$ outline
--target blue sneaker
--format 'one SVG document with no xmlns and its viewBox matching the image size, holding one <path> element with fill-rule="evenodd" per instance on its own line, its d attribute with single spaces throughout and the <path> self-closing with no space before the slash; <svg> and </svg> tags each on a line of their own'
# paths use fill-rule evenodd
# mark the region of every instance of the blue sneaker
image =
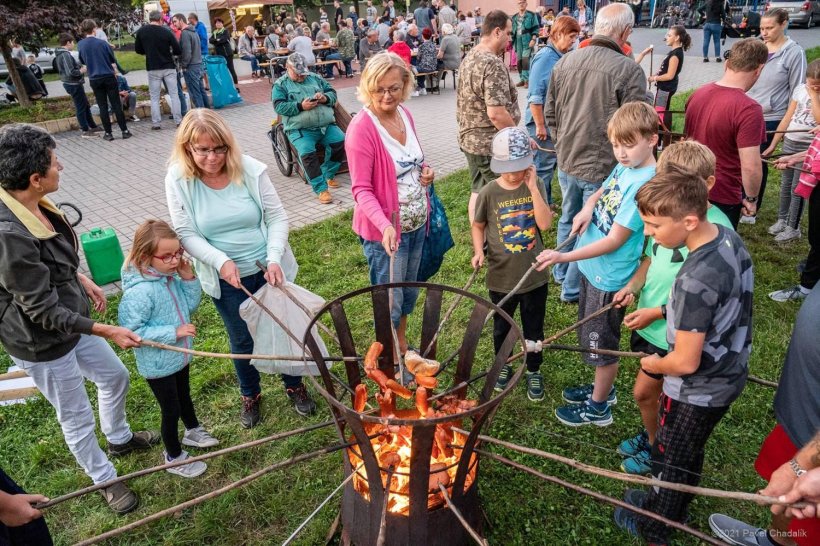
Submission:
<svg viewBox="0 0 820 546">
<path fill-rule="evenodd" d="M 512 366 L 506 364 L 501 370 L 494 388 L 495 391 L 502 391 L 508 384 L 511 379 L 513 372 Z"/>
<path fill-rule="evenodd" d="M 542 374 L 539 372 L 526 372 L 527 396 L 530 401 L 535 402 L 539 402 L 543 400 L 545 396 L 544 391 Z"/>
<path fill-rule="evenodd" d="M 638 530 L 638 518 L 637 514 L 629 510 L 617 506 L 614 512 L 614 519 L 617 526 L 626 531 L 631 535 L 637 537 L 641 536 Z M 647 494 L 644 490 L 627 489 L 623 498 L 629 505 L 641 508 L 645 501 Z"/>
<path fill-rule="evenodd" d="M 629 474 L 638 475 L 651 475 L 651 456 L 650 451 L 641 451 L 633 456 L 625 459 L 620 466 L 621 470 Z"/>
<path fill-rule="evenodd" d="M 564 389 L 562 392 L 563 399 L 570 404 L 582 404 L 591 398 L 593 391 L 593 384 L 588 384 L 580 386 Z M 617 404 L 616 388 L 613 386 L 607 398 L 607 404 L 610 406 Z"/>
<path fill-rule="evenodd" d="M 581 404 L 572 404 L 560 407 L 556 409 L 555 414 L 559 421 L 565 425 L 574 427 L 592 424 L 599 426 L 607 426 L 612 424 L 613 420 L 610 407 L 606 405 L 604 411 L 598 411 L 587 401 Z"/>
<path fill-rule="evenodd" d="M 651 447 L 648 441 L 648 432 L 644 429 L 639 434 L 634 437 L 627 439 L 620 443 L 617 449 L 618 454 L 625 458 L 634 457 L 639 453 L 645 451 L 650 451 Z"/>
</svg>

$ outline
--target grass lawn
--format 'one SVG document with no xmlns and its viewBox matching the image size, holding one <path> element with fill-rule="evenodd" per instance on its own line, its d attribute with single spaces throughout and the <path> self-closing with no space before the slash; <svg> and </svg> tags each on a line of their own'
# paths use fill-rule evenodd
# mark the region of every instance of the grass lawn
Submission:
<svg viewBox="0 0 820 546">
<path fill-rule="evenodd" d="M 267 476 L 242 489 L 134 531 L 110 544 L 211 544 L 218 535 L 224 545 L 281 543 L 342 480 L 341 456 L 337 453 Z M 480 492 L 489 523 L 485 533 L 492 544 L 638 544 L 612 524 L 612 508 L 487 460 L 481 465 Z M 621 460 L 614 451 L 619 441 L 634 434 L 640 427 L 640 416 L 630 394 L 637 368 L 635 361 L 624 361 L 617 383 L 619 398 L 612 427 L 569 429 L 559 424 L 552 413 L 561 402 L 561 388 L 591 380 L 592 372 L 575 353 L 550 353 L 544 360 L 547 399 L 538 405 L 528 401 L 522 383 L 502 404 L 488 434 L 616 470 Z M 209 461 L 209 471 L 199 479 L 187 480 L 162 472 L 131 481 L 131 485 L 141 496 L 141 507 L 134 513 L 120 518 L 109 511 L 97 494 L 66 502 L 47 512 L 48 522 L 58 544 L 68 544 L 104 532 L 225 485 L 269 464 L 335 442 L 335 431 L 327 429 Z M 775 246 L 764 230 L 774 221 L 779 175 L 772 173 L 766 204 L 757 225 L 740 227 L 755 262 L 754 348 L 750 372 L 773 381 L 778 378 L 798 304 L 776 304 L 766 297 L 767 292 L 792 284 L 798 279 L 794 267 L 808 250 L 804 241 L 785 247 Z M 90 485 L 66 447 L 52 407 L 41 397 L 28 404 L 0 408 L 0 465 L 29 490 L 53 497 Z M 264 376 L 263 423 L 252 431 L 242 429 L 238 424 L 239 396 L 233 367 L 230 361 L 200 358 L 193 362 L 192 392 L 200 418 L 225 447 L 330 418 L 329 406 L 320 400 L 318 414 L 305 421 L 290 410 L 278 377 Z M 715 431 L 708 447 L 701 485 L 729 490 L 756 491 L 764 485 L 751 467 L 761 441 L 773 426 L 773 390 L 750 383 Z M 368 284 L 367 266 L 351 224 L 350 212 L 291 233 L 291 241 L 301 266 L 297 282 L 328 299 Z M 455 243 L 435 281 L 460 288 L 469 277 L 471 250 L 466 213 L 469 183 L 465 171 L 442 179 L 437 188 L 448 210 Z M 160 411 L 145 381 L 136 372 L 132 351 L 118 351 L 133 376 L 126 409 L 133 429 L 159 428 Z M 762 526 L 768 522 L 767 510 L 752 504 L 698 497 L 692 505 L 690 525 L 708 531 L 708 515 L 717 510 Z M 543 471 L 620 498 L 625 485 L 531 457 L 503 453 Z M 195 346 L 200 350 L 228 352 L 227 335 L 213 306 L 207 298 L 194 318 L 198 331 Z M 553 285 L 550 292 L 545 329 L 548 334 L 575 322 L 577 306 L 560 304 Z M 346 308 L 358 347 L 367 347 L 372 339 L 369 307 L 360 301 Z M 298 544 L 320 544 L 341 503 L 336 499 L 302 532 Z M 114 461 L 120 474 L 161 463 L 162 446 L 149 451 L 129 455 Z M 461 306 L 443 335 L 438 354 L 448 354 L 458 341 L 453 334 L 467 322 L 467 309 Z M 486 330 L 473 369 L 484 369 L 492 360 L 490 330 Z M 112 298 L 107 313 L 99 319 L 114 324 L 118 298 Z M 419 313 L 411 317 L 411 342 L 418 344 Z M 472 291 L 487 298 L 482 272 Z M 677 544 L 697 544 L 694 540 L 677 534 Z M 0 359 L 0 371 L 10 362 L 4 354 Z M 555 241 L 554 226 L 543 238 Z M 564 342 L 576 343 L 572 333 Z M 561 196 L 556 183 L 552 194 Z M 94 389 L 88 388 L 93 405 Z"/>
<path fill-rule="evenodd" d="M 34 102 L 31 107 L 25 108 L 16 103 L 8 106 L 0 107 L 0 126 L 11 123 L 33 123 L 75 117 L 76 112 L 70 95 L 46 98 Z M 137 93 L 137 102 L 150 100 L 147 86 L 131 86 L 131 89 Z M 90 105 L 96 104 L 96 100 L 92 92 L 86 92 Z"/>
</svg>

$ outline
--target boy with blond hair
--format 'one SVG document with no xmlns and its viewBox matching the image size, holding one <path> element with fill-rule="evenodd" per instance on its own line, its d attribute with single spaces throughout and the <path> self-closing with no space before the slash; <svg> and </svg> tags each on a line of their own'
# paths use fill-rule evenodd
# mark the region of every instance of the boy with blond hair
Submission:
<svg viewBox="0 0 820 546">
<path fill-rule="evenodd" d="M 617 110 L 606 128 L 618 164 L 598 191 L 592 195 L 573 221 L 572 233 L 581 235 L 575 249 L 565 254 L 547 249 L 537 257 L 539 271 L 552 264 L 577 261 L 581 277 L 579 308 L 579 320 L 584 318 L 611 302 L 618 291 L 624 287 L 637 269 L 644 243 L 643 226 L 634 199 L 638 189 L 655 174 L 654 148 L 657 142 L 658 116 L 654 109 L 645 102 L 628 102 Z M 555 413 L 559 421 L 568 426 L 596 425 L 607 426 L 613 422 L 610 406 L 617 402 L 614 384 L 618 369 L 618 357 L 585 352 L 583 358 L 586 363 L 595 367 L 594 383 L 565 389 L 562 396 L 569 405 L 559 407 Z M 620 342 L 620 328 L 625 311 L 622 307 L 612 309 L 606 314 L 586 322 L 578 330 L 579 344 L 586 348 L 617 350 Z"/>
<path fill-rule="evenodd" d="M 639 294 L 637 310 L 625 316 L 623 323 L 632 331 L 630 344 L 633 351 L 666 356 L 669 346 L 666 340 L 666 305 L 674 279 L 689 254 L 685 246 L 673 249 L 663 247 L 650 237 L 645 246 L 644 259 L 631 280 L 614 298 L 623 307 L 629 307 Z M 622 471 L 633 474 L 649 474 L 651 470 L 650 452 L 657 428 L 658 399 L 662 391 L 663 376 L 640 369 L 636 377 L 633 394 L 640 411 L 644 428 L 637 436 L 624 440 L 616 451 L 625 458 L 621 465 Z M 690 171 L 692 176 L 703 180 L 708 190 L 714 185 L 716 158 L 705 145 L 690 140 L 672 144 L 664 150 L 658 160 L 656 173 L 664 173 L 674 166 Z M 719 208 L 708 205 L 707 218 L 710 222 L 732 228 L 730 220 Z"/>
<path fill-rule="evenodd" d="M 673 249 L 685 246 L 690 253 L 675 278 L 667 306 L 667 341 L 670 349 L 666 356 L 655 354 L 640 359 L 641 368 L 650 373 L 663 374 L 664 379 L 658 419 L 659 424 L 651 455 L 653 476 L 669 482 L 697 485 L 702 471 L 706 443 L 714 428 L 743 389 L 747 375 L 752 333 L 753 270 L 751 258 L 740 237 L 731 229 L 711 223 L 707 218 L 708 191 L 702 180 L 690 172 L 673 166 L 643 186 L 637 193 L 637 204 L 647 235 L 666 248 Z M 654 512 L 674 521 L 685 522 L 693 495 L 654 486 L 647 491 L 627 490 L 625 498 L 629 504 Z M 669 544 L 670 529 L 662 523 L 639 516 L 628 509 L 615 510 L 615 521 L 621 528 L 652 543 Z"/>
</svg>

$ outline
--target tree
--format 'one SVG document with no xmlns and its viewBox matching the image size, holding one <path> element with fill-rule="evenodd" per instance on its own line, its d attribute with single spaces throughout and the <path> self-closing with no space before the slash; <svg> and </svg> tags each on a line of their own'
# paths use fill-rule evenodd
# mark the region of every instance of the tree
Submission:
<svg viewBox="0 0 820 546">
<path fill-rule="evenodd" d="M 76 0 L 69 2 L 62 0 L 2 0 L 3 8 L 0 12 L 0 50 L 5 61 L 12 82 L 17 90 L 17 96 L 21 106 L 30 106 L 31 102 L 26 92 L 20 76 L 11 57 L 11 40 L 15 39 L 26 46 L 38 48 L 43 45 L 44 37 L 67 31 L 71 32 L 76 30 L 83 19 L 92 18 L 100 24 L 112 20 L 126 21 L 135 17 L 135 6 L 132 0 Z"/>
</svg>

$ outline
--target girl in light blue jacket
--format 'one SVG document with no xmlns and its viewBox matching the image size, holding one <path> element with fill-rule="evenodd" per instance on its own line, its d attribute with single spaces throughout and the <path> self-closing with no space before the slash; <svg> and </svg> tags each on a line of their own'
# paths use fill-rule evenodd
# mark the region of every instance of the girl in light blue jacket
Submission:
<svg viewBox="0 0 820 546">
<path fill-rule="evenodd" d="M 119 306 L 119 322 L 139 335 L 142 339 L 190 349 L 196 330 L 189 318 L 200 302 L 202 290 L 189 262 L 183 258 L 183 250 L 177 235 L 165 221 L 149 220 L 137 228 L 132 249 L 123 267 L 122 278 L 123 296 Z M 181 443 L 187 446 L 212 447 L 219 443 L 198 422 L 190 395 L 189 376 L 190 355 L 149 347 L 135 348 L 138 372 L 145 377 L 160 405 L 162 418 L 161 434 L 165 449 L 165 462 L 184 461 L 189 454 L 181 448 L 178 432 L 178 422 L 181 417 L 186 429 Z M 199 461 L 167 469 L 171 473 L 191 478 L 201 475 L 208 467 L 204 462 Z"/>
</svg>

